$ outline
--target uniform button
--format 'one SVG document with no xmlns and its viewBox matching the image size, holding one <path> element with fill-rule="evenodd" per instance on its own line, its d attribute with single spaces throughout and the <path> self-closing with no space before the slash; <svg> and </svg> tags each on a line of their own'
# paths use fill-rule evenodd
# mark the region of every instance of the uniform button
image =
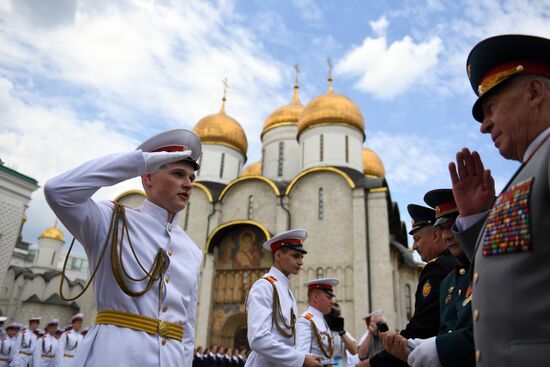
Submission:
<svg viewBox="0 0 550 367">
<path fill-rule="evenodd" d="M 164 305 L 162 309 L 163 312 L 166 312 L 168 310 L 168 306 Z"/>
<path fill-rule="evenodd" d="M 461 268 L 459 271 L 460 275 L 464 275 L 466 272 L 464 268 Z"/>
<path fill-rule="evenodd" d="M 166 283 L 169 283 L 170 281 L 170 276 L 168 275 L 166 275 Z"/>
<path fill-rule="evenodd" d="M 174 255 L 173 254 L 173 249 L 171 248 L 169 248 L 167 254 L 170 256 Z"/>
<path fill-rule="evenodd" d="M 480 350 L 476 350 L 475 355 L 476 364 L 477 363 L 479 363 L 480 359 Z"/>
<path fill-rule="evenodd" d="M 170 233 L 172 230 L 172 225 L 173 224 L 169 223 L 167 225 L 167 229 Z"/>
<path fill-rule="evenodd" d="M 462 291 L 460 288 L 457 293 L 459 294 L 457 295 L 461 295 Z"/>
<path fill-rule="evenodd" d="M 479 312 L 476 308 L 476 310 L 474 310 L 473 317 L 476 322 L 479 318 Z"/>
<path fill-rule="evenodd" d="M 448 333 L 452 333 L 452 330 L 449 330 Z"/>
<path fill-rule="evenodd" d="M 163 346 L 165 345 L 167 341 L 166 338 L 163 338 L 161 342 Z"/>
<path fill-rule="evenodd" d="M 474 283 L 477 283 L 479 279 L 479 276 L 477 272 L 475 272 L 473 278 Z"/>
</svg>

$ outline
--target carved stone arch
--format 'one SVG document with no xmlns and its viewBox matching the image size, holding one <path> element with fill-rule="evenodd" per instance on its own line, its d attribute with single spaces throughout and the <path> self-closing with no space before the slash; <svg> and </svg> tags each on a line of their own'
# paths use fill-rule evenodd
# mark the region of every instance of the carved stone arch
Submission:
<svg viewBox="0 0 550 367">
<path fill-rule="evenodd" d="M 235 338 L 241 329 L 247 329 L 247 320 L 246 313 L 240 312 L 229 317 L 226 321 L 223 326 L 221 335 L 222 339 L 222 345 L 226 347 L 230 347 L 232 348 L 237 347 L 241 347 L 235 345 Z"/>
</svg>

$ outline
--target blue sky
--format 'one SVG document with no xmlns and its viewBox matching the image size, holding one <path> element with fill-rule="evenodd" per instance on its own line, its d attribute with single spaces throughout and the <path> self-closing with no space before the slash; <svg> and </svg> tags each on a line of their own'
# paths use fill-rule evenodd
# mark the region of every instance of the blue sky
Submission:
<svg viewBox="0 0 550 367">
<path fill-rule="evenodd" d="M 351 98 L 360 106 L 365 119 L 366 145 L 376 151 L 383 160 L 393 200 L 399 203 L 403 221 L 410 222 L 405 205 L 420 202 L 426 190 L 450 186 L 446 165 L 463 145 L 478 150 L 501 188 L 519 164 L 501 159 L 488 136 L 482 136 L 470 110 L 475 97 L 466 77 L 465 62 L 469 50 L 484 37 L 507 33 L 521 33 L 550 37 L 550 1 L 357 1 L 347 0 L 241 1 L 53 0 L 0 0 L 0 157 L 6 165 L 39 180 L 42 185 L 49 177 L 95 157 L 118 151 L 132 150 L 144 139 L 158 131 L 178 127 L 192 128 L 201 117 L 219 110 L 224 78 L 230 80 L 226 112 L 238 120 L 246 131 L 249 143 L 248 163 L 260 158 L 260 134 L 264 119 L 273 111 L 291 100 L 295 63 L 300 65 L 301 98 L 304 103 L 327 91 L 327 56 L 334 61 L 334 90 Z M 54 216 L 46 205 L 41 188 L 33 194 L 23 235 L 25 241 L 34 242 L 41 231 L 54 223 Z M 111 199 L 124 190 L 140 186 L 135 180 L 98 191 L 96 199 Z"/>
</svg>

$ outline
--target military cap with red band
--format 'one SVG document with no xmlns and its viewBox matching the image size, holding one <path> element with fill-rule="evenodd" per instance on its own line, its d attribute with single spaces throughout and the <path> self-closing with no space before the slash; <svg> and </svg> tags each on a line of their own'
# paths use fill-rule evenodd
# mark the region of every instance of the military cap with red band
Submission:
<svg viewBox="0 0 550 367">
<path fill-rule="evenodd" d="M 265 250 L 272 252 L 282 247 L 287 247 L 305 254 L 308 252 L 304 250 L 303 243 L 307 237 L 307 232 L 303 229 L 295 229 L 289 231 L 283 232 L 273 237 L 269 240 L 264 243 L 263 246 Z"/>
<path fill-rule="evenodd" d="M 181 160 L 188 162 L 197 170 L 200 168 L 198 161 L 202 152 L 202 144 L 197 134 L 190 130 L 184 129 L 174 129 L 160 133 L 146 140 L 139 146 L 135 149 L 145 152 L 179 152 L 189 150 L 191 150 L 191 156 Z"/>
<path fill-rule="evenodd" d="M 550 77 L 550 40 L 545 38 L 525 35 L 501 35 L 483 40 L 474 47 L 467 58 L 467 72 L 472 87 L 478 98 L 473 107 L 472 114 L 477 121 L 482 122 L 484 117 L 482 103 L 486 97 L 496 91 L 515 75 L 536 75 Z"/>
<path fill-rule="evenodd" d="M 333 297 L 335 297 L 334 291 L 334 287 L 339 284 L 338 280 L 334 278 L 322 278 L 318 279 L 312 280 L 309 281 L 304 283 L 304 286 L 310 290 L 313 289 L 318 289 L 323 291 Z"/>
<path fill-rule="evenodd" d="M 458 209 L 453 194 L 452 189 L 436 189 L 430 191 L 426 193 L 424 197 L 424 201 L 431 207 L 435 209 L 435 216 L 436 220 L 434 224 L 434 227 L 441 225 L 446 222 L 450 220 L 454 220 L 458 215 Z"/>
<path fill-rule="evenodd" d="M 420 205 L 414 204 L 410 204 L 406 207 L 412 219 L 412 227 L 408 234 L 412 235 L 416 231 L 426 226 L 432 226 L 435 221 L 435 212 L 433 209 L 425 207 Z"/>
</svg>

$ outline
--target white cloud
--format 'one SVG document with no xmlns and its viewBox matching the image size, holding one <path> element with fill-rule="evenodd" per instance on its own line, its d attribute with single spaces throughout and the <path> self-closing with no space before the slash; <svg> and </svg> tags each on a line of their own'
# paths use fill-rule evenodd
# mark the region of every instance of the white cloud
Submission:
<svg viewBox="0 0 550 367">
<path fill-rule="evenodd" d="M 293 2 L 300 12 L 301 17 L 305 20 L 311 22 L 319 21 L 322 17 L 322 12 L 318 5 L 316 4 L 314 0 L 294 0 Z"/>
<path fill-rule="evenodd" d="M 378 20 L 374 21 L 369 21 L 369 24 L 376 36 L 380 37 L 384 37 L 386 34 L 387 29 L 389 25 L 389 23 L 386 17 L 382 15 Z"/>
<path fill-rule="evenodd" d="M 422 84 L 438 62 L 438 57 L 443 49 L 442 40 L 436 36 L 431 37 L 425 41 L 417 43 L 408 35 L 399 40 L 389 43 L 385 35 L 380 35 L 376 38 L 366 37 L 361 45 L 350 50 L 336 66 L 337 74 L 358 78 L 354 85 L 359 90 L 373 94 L 376 98 L 390 99 L 406 92 L 409 88 L 418 83 Z M 376 33 L 384 33 L 388 24 L 381 19 L 371 25 Z"/>
</svg>

